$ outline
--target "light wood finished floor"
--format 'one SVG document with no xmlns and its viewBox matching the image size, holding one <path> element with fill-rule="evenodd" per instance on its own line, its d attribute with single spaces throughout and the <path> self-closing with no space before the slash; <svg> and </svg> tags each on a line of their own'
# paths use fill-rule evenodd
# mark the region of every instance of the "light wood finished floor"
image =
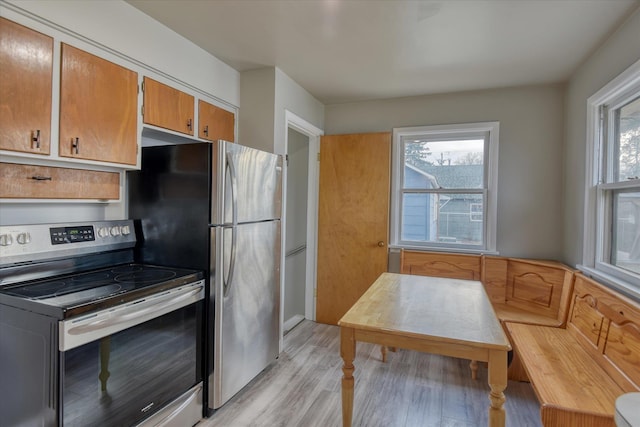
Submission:
<svg viewBox="0 0 640 427">
<path fill-rule="evenodd" d="M 486 426 L 489 403 L 486 366 L 480 366 L 477 380 L 470 379 L 469 361 L 403 350 L 388 353 L 388 363 L 381 363 L 379 346 L 365 343 L 357 343 L 357 352 L 354 364 L 355 389 L 353 425 L 371 427 L 465 427 Z M 278 361 L 268 368 L 231 400 L 211 417 L 199 423 L 197 427 L 341 427 L 341 390 L 342 362 L 339 352 L 339 328 L 305 320 L 285 336 L 284 349 Z M 539 406 L 530 384 L 509 381 L 505 394 L 506 398 L 507 427 L 540 427 Z"/>
</svg>

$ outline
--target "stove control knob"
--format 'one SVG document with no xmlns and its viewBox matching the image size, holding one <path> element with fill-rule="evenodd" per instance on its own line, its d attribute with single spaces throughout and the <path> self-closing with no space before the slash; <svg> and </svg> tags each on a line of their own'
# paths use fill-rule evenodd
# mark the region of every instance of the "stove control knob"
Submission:
<svg viewBox="0 0 640 427">
<path fill-rule="evenodd" d="M 24 233 L 19 233 L 16 238 L 16 239 L 18 243 L 23 245 L 27 244 L 31 242 L 31 238 L 30 233 L 26 232 L 22 232 Z"/>
<path fill-rule="evenodd" d="M 108 237 L 109 235 L 109 229 L 106 227 L 102 227 L 98 228 L 98 236 L 102 238 Z"/>
<path fill-rule="evenodd" d="M 118 226 L 114 226 L 110 228 L 110 233 L 112 236 L 116 236 L 120 235 L 120 227 Z"/>
<path fill-rule="evenodd" d="M 0 246 L 8 246 L 12 244 L 13 243 L 13 239 L 11 235 L 9 234 L 3 234 L 1 235 L 0 236 Z"/>
<path fill-rule="evenodd" d="M 130 234 L 131 233 L 129 224 L 124 226 L 120 227 L 121 234 L 124 236 L 126 236 Z"/>
</svg>

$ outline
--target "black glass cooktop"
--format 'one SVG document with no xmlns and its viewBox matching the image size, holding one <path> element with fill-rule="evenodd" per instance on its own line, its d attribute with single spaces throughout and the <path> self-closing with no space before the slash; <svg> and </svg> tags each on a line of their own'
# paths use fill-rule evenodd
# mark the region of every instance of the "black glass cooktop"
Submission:
<svg viewBox="0 0 640 427">
<path fill-rule="evenodd" d="M 64 312 L 71 310 L 78 312 L 90 311 L 96 308 L 102 308 L 131 300 L 135 298 L 202 279 L 202 272 L 178 268 L 141 264 L 124 264 L 111 267 L 47 279 L 21 283 L 4 287 L 0 293 L 15 298 L 38 304 L 43 304 L 60 308 Z"/>
</svg>

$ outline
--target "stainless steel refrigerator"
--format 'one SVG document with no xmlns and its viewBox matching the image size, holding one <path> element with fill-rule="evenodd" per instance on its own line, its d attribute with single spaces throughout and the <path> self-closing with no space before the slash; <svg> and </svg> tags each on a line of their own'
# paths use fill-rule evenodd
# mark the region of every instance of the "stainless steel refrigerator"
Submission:
<svg viewBox="0 0 640 427">
<path fill-rule="evenodd" d="M 142 166 L 140 171 L 127 172 L 129 217 L 135 221 L 140 243 L 136 250 L 136 257 L 142 262 L 201 269 L 207 272 L 207 310 L 203 354 L 204 378 L 208 379 L 207 398 L 209 409 L 219 408 L 279 356 L 280 273 L 281 243 L 282 157 L 224 141 L 211 142 L 144 147 L 142 151 Z"/>
</svg>

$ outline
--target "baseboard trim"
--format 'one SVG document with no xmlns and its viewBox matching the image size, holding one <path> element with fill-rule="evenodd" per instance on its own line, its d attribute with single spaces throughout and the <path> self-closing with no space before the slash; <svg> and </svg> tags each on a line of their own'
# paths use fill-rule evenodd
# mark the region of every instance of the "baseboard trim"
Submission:
<svg viewBox="0 0 640 427">
<path fill-rule="evenodd" d="M 283 328 L 284 330 L 284 335 L 305 319 L 303 315 L 297 314 L 296 314 L 284 322 Z"/>
</svg>

